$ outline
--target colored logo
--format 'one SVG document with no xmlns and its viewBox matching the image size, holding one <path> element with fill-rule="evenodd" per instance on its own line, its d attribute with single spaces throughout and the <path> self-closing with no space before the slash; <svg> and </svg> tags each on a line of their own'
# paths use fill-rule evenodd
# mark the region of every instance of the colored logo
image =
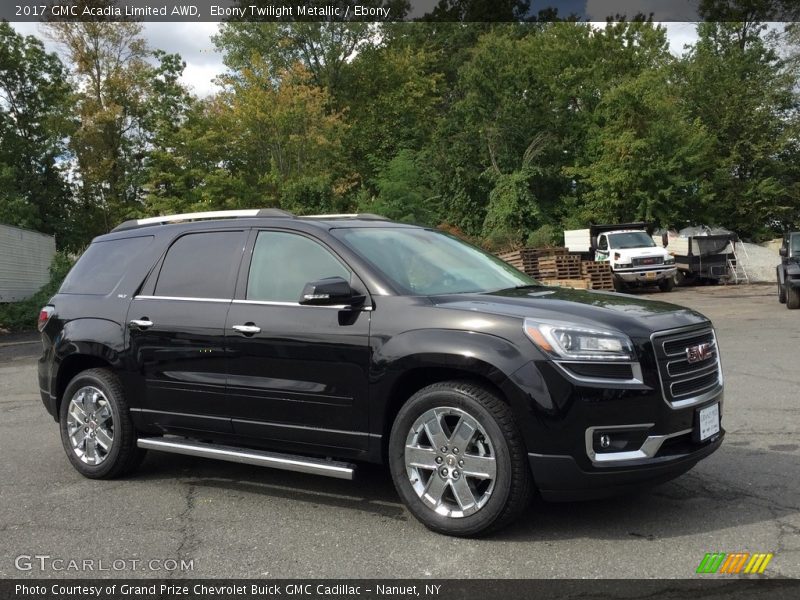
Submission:
<svg viewBox="0 0 800 600">
<path fill-rule="evenodd" d="M 706 553 L 705 556 L 698 567 L 696 573 L 708 574 L 712 573 L 733 574 L 759 574 L 764 573 L 767 566 L 773 557 L 773 553 L 753 553 L 742 552 L 738 553 Z"/>
</svg>

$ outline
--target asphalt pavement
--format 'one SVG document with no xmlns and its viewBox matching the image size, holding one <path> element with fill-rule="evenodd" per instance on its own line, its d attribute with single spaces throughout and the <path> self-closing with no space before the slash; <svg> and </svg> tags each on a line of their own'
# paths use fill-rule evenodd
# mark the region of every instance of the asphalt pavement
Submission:
<svg viewBox="0 0 800 600">
<path fill-rule="evenodd" d="M 800 371 L 800 311 L 789 311 L 777 302 L 774 286 L 688 288 L 651 296 L 695 308 L 712 318 L 717 328 L 726 382 L 726 399 L 723 422 L 728 434 L 721 449 L 679 479 L 634 495 L 581 503 L 551 504 L 536 500 L 522 521 L 489 539 L 463 540 L 432 534 L 409 515 L 400 503 L 387 474 L 380 468 L 364 468 L 353 482 L 151 452 L 137 474 L 124 480 L 91 481 L 74 472 L 64 455 L 55 422 L 44 412 L 36 385 L 36 361 L 40 348 L 35 336 L 0 338 L 0 577 L 376 577 L 515 578 L 544 577 L 677 578 L 696 577 L 695 570 L 706 552 L 770 552 L 775 554 L 763 577 L 800 577 L 800 444 L 798 435 Z M 183 571 L 172 560 L 192 566 Z M 84 568 L 91 559 L 94 571 Z"/>
</svg>

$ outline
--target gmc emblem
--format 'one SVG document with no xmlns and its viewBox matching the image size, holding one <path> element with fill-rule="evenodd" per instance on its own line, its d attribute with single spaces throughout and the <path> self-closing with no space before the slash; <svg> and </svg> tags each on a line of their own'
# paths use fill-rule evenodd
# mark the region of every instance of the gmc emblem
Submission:
<svg viewBox="0 0 800 600">
<path fill-rule="evenodd" d="M 712 345 L 709 343 L 704 343 L 699 345 L 686 348 L 686 356 L 688 363 L 692 364 L 706 360 L 712 355 Z"/>
</svg>

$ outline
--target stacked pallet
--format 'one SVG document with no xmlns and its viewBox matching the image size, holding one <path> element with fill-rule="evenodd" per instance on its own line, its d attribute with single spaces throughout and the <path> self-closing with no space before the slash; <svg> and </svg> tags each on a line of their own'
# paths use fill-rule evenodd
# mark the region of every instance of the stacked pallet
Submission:
<svg viewBox="0 0 800 600">
<path fill-rule="evenodd" d="M 540 276 L 538 262 L 540 258 L 564 255 L 568 252 L 567 248 L 559 247 L 553 248 L 523 248 L 511 251 L 500 253 L 496 256 L 532 277 L 537 278 Z"/>
<path fill-rule="evenodd" d="M 587 283 L 589 289 L 598 290 L 614 290 L 614 285 L 613 274 L 609 262 L 587 261 L 581 262 L 581 273 L 582 277 Z"/>
<path fill-rule="evenodd" d="M 553 280 L 582 279 L 581 270 L 581 260 L 579 256 L 569 255 L 556 255 L 558 256 L 543 257 L 538 259 L 538 268 L 539 278 L 545 280 Z"/>
<path fill-rule="evenodd" d="M 576 289 L 589 289 L 590 283 L 583 279 L 576 279 L 544 279 L 540 280 L 542 284 L 550 286 L 565 287 Z"/>
</svg>

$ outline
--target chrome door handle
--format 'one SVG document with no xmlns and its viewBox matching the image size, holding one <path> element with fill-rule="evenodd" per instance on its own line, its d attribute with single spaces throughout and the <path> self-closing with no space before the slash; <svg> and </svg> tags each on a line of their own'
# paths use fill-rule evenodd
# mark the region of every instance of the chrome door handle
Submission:
<svg viewBox="0 0 800 600">
<path fill-rule="evenodd" d="M 257 326 L 253 325 L 233 325 L 232 329 L 243 334 L 248 335 L 256 334 L 261 332 L 261 328 Z"/>
<path fill-rule="evenodd" d="M 153 326 L 154 323 L 152 321 L 145 319 L 134 319 L 129 322 L 129 328 L 141 330 L 146 329 Z"/>
</svg>

